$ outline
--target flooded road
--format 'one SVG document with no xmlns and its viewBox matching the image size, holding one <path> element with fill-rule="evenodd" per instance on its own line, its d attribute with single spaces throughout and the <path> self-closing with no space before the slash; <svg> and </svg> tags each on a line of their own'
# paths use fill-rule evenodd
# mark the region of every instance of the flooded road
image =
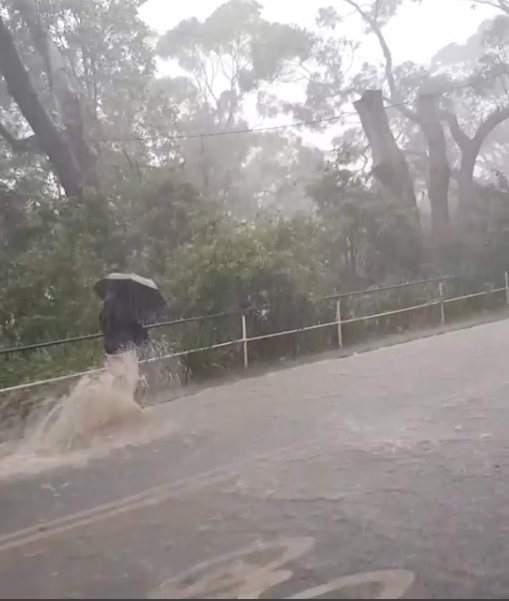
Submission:
<svg viewBox="0 0 509 601">
<path fill-rule="evenodd" d="M 205 391 L 152 410 L 143 430 L 90 451 L 53 458 L 26 457 L 0 467 L 0 598 L 426 598 L 507 598 L 509 591 L 509 367 L 509 320 L 467 329 L 354 356 L 297 367 Z"/>
</svg>

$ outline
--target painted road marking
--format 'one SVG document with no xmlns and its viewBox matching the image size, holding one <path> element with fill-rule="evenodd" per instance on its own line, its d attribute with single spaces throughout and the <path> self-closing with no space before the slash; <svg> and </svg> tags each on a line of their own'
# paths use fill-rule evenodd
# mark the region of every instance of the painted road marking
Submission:
<svg viewBox="0 0 509 601">
<path fill-rule="evenodd" d="M 255 544 L 242 550 L 225 554 L 199 564 L 165 581 L 147 594 L 146 599 L 258 599 L 272 588 L 293 579 L 294 573 L 287 565 L 298 559 L 313 548 L 316 540 L 308 536 L 298 538 L 283 538 L 275 542 Z M 324 584 L 307 589 L 285 599 L 317 599 L 345 589 L 367 585 L 379 585 L 380 589 L 365 597 L 365 592 L 358 598 L 389 599 L 398 599 L 403 597 L 414 583 L 416 577 L 409 570 L 391 569 L 360 573 L 337 578 Z M 265 556 L 275 553 L 276 557 L 269 559 Z"/>
<path fill-rule="evenodd" d="M 165 581 L 147 595 L 146 599 L 169 599 L 224 598 L 258 599 L 261 594 L 276 585 L 287 581 L 294 573 L 289 570 L 280 570 L 280 568 L 297 559 L 312 548 L 315 542 L 310 536 L 299 538 L 284 538 L 274 542 L 253 545 L 245 549 L 225 554 L 199 564 L 187 571 Z M 264 555 L 276 552 L 276 557 L 261 565 L 256 560 L 256 556 L 260 554 Z M 254 561 L 249 561 L 250 555 Z"/>
<path fill-rule="evenodd" d="M 298 451 L 309 450 L 315 447 L 324 445 L 324 438 L 313 440 L 306 444 L 290 445 L 271 452 L 261 454 L 191 476 L 179 479 L 173 482 L 156 486 L 144 491 L 113 502 L 103 504 L 90 509 L 74 513 L 57 519 L 39 523 L 33 526 L 13 532 L 4 536 L 0 537 L 0 553 L 4 552 L 78 528 L 103 520 L 116 517 L 155 504 L 159 504 L 177 494 L 191 490 L 196 487 L 208 486 L 222 480 L 233 477 L 238 473 L 239 468 L 269 459 L 282 459 L 293 454 Z"/>
</svg>

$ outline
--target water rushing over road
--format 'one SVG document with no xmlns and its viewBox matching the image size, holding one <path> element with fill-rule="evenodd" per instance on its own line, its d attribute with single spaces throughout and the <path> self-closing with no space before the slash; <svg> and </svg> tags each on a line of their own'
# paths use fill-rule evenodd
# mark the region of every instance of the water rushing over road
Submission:
<svg viewBox="0 0 509 601">
<path fill-rule="evenodd" d="M 145 423 L 92 449 L 40 460 L 28 478 L 0 469 L 4 479 L 0 487 L 0 598 L 475 598 L 508 598 L 509 432 L 509 324 L 507 320 L 337 360 L 328 360 L 223 386 L 149 410 Z"/>
</svg>

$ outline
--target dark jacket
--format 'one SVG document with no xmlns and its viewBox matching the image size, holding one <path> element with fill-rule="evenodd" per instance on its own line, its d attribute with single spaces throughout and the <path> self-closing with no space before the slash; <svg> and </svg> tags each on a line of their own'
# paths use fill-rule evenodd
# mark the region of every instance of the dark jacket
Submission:
<svg viewBox="0 0 509 601">
<path fill-rule="evenodd" d="M 145 343 L 149 341 L 149 337 L 145 328 L 134 318 L 122 310 L 119 305 L 110 300 L 105 302 L 99 316 L 100 326 L 104 336 L 104 349 L 107 354 L 114 354 L 133 347 L 140 347 Z"/>
</svg>

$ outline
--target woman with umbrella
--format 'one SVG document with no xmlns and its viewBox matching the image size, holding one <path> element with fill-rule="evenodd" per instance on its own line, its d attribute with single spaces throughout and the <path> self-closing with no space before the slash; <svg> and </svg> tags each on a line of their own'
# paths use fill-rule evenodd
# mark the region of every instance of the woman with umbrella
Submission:
<svg viewBox="0 0 509 601">
<path fill-rule="evenodd" d="M 128 378 L 132 379 L 133 394 L 139 393 L 139 357 L 148 346 L 149 338 L 147 330 L 143 327 L 142 322 L 150 315 L 161 311 L 165 307 L 165 302 L 155 283 L 151 280 L 132 274 L 113 273 L 96 283 L 95 290 L 103 301 L 103 306 L 99 316 L 100 326 L 104 336 L 104 347 L 110 368 L 120 377 L 125 385 Z M 125 373 L 120 375 L 119 370 Z"/>
</svg>

